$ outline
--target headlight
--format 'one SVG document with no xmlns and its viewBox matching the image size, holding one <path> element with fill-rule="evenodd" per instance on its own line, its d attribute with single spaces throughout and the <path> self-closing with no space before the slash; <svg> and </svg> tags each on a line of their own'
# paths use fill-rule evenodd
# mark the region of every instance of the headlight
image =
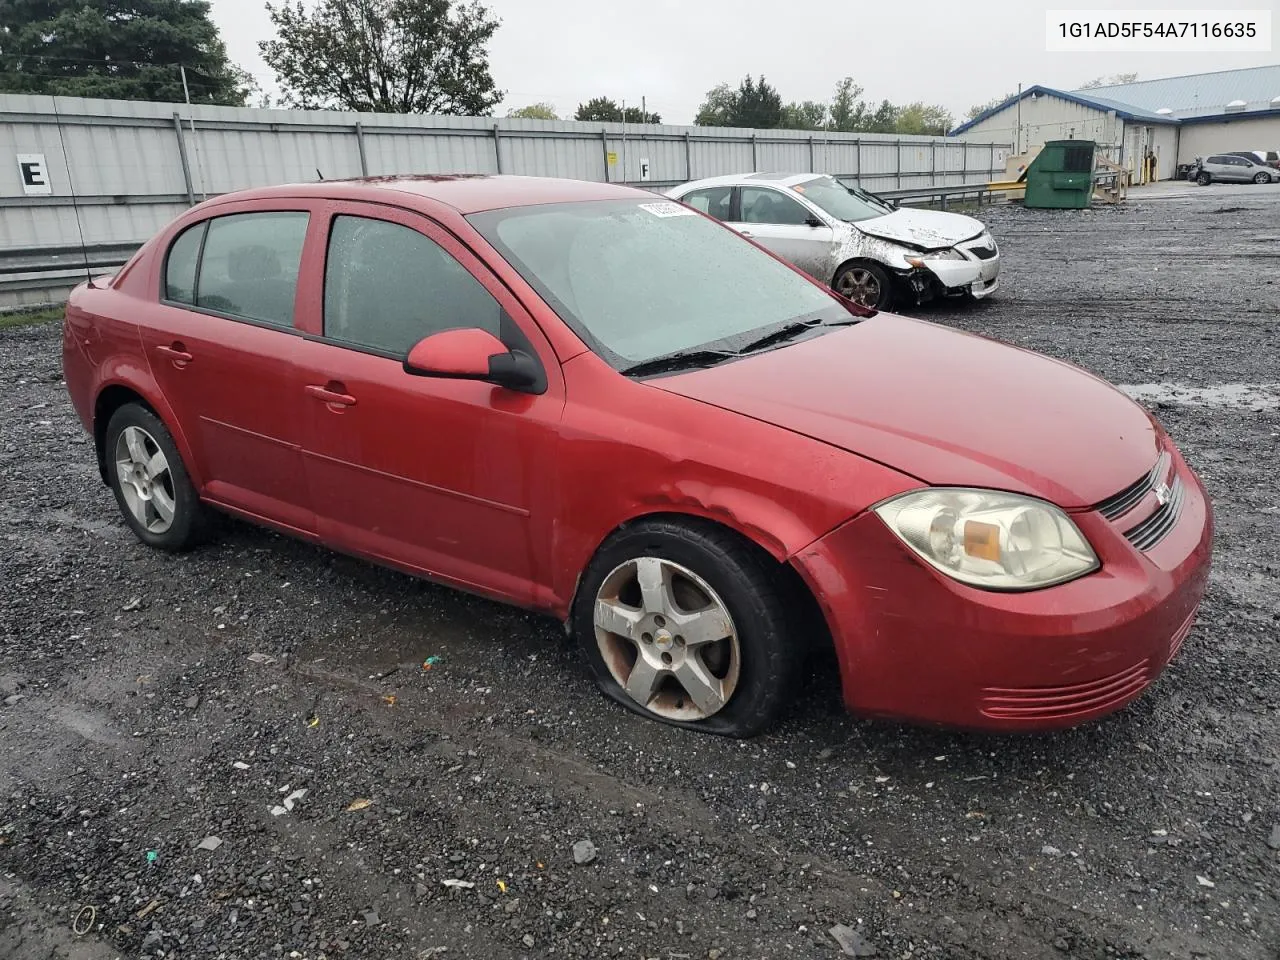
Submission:
<svg viewBox="0 0 1280 960">
<path fill-rule="evenodd" d="M 906 261 L 916 267 L 924 267 L 926 261 L 935 260 L 944 260 L 961 261 L 967 259 L 957 250 L 951 249 L 931 251 L 918 255 L 904 257 Z"/>
<path fill-rule="evenodd" d="M 1091 547 L 1064 512 L 1047 502 L 1004 492 L 959 488 L 936 488 L 911 492 L 880 504 L 874 510 L 887 525 L 914 553 L 945 574 L 967 584 L 993 590 L 1025 590 L 1041 588 L 1071 580 L 1099 568 L 1099 562 Z"/>
</svg>

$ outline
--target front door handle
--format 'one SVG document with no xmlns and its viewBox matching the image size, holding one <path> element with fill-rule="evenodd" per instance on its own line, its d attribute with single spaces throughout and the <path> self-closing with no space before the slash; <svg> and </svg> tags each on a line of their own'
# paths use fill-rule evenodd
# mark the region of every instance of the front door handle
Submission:
<svg viewBox="0 0 1280 960">
<path fill-rule="evenodd" d="M 192 354 L 186 351 L 185 346 L 180 341 L 176 341 L 170 345 L 161 345 L 156 347 L 157 352 L 163 355 L 178 365 L 184 365 L 192 362 L 194 358 Z"/>
<path fill-rule="evenodd" d="M 752 232 L 745 230 L 740 230 L 739 232 L 741 236 L 750 238 L 755 236 Z"/>
<path fill-rule="evenodd" d="M 357 403 L 356 398 L 346 393 L 343 385 L 332 381 L 324 386 L 318 385 L 308 385 L 304 388 L 309 395 L 330 405 L 347 406 L 353 406 Z"/>
</svg>

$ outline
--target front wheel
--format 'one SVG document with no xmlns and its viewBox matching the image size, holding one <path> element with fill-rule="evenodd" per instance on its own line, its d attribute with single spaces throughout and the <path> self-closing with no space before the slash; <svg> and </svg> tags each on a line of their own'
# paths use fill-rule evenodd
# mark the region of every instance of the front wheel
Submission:
<svg viewBox="0 0 1280 960">
<path fill-rule="evenodd" d="M 1210 174 L 1202 171 L 1196 176 L 1196 182 L 1201 186 L 1206 186 L 1210 184 L 1211 180 Z"/>
<path fill-rule="evenodd" d="M 1254 184 L 1264 184 L 1272 182 L 1272 176 L 1264 172 L 1258 172 L 1253 179 Z"/>
<path fill-rule="evenodd" d="M 152 412 L 138 404 L 128 403 L 116 410 L 107 426 L 104 448 L 109 482 L 125 520 L 138 538 L 149 546 L 171 551 L 184 550 L 201 542 L 208 528 L 208 517 L 190 480 L 173 439 L 166 427 Z"/>
<path fill-rule="evenodd" d="M 833 280 L 832 287 L 836 292 L 862 306 L 879 310 L 889 310 L 894 298 L 893 281 L 886 270 L 877 264 L 866 262 L 847 264 L 839 270 Z"/>
<path fill-rule="evenodd" d="M 781 578 L 764 552 L 725 530 L 694 521 L 688 524 L 664 520 L 639 523 L 617 535 L 596 556 L 583 578 L 572 616 L 572 627 L 599 686 L 608 697 L 644 717 L 693 730 L 734 737 L 750 737 L 770 727 L 783 709 L 805 658 L 801 647 L 790 640 Z"/>
</svg>

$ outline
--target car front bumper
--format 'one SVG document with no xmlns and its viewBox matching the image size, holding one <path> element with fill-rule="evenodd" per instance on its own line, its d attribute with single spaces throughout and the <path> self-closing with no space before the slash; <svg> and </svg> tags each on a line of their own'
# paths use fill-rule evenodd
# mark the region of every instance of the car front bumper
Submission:
<svg viewBox="0 0 1280 960">
<path fill-rule="evenodd" d="M 873 512 L 864 513 L 798 553 L 792 560 L 823 608 L 839 659 L 844 701 L 856 713 L 989 730 L 1036 730 L 1070 726 L 1109 714 L 1138 697 L 1164 670 L 1188 634 L 1206 586 L 1211 558 L 1212 512 L 1202 485 L 1172 447 L 1173 462 L 1187 489 L 1179 519 L 1163 540 L 1145 552 L 1138 551 L 1111 522 L 1095 511 L 1075 512 L 1072 517 L 1099 554 L 1101 569 L 1069 583 L 1024 593 L 983 591 L 949 579 L 915 557 Z"/>
</svg>

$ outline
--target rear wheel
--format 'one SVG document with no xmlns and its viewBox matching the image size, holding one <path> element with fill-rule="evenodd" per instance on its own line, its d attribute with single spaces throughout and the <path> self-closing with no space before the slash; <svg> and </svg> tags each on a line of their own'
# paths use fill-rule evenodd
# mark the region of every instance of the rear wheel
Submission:
<svg viewBox="0 0 1280 960">
<path fill-rule="evenodd" d="M 880 310 L 889 310 L 894 298 L 893 281 L 887 271 L 877 264 L 866 262 L 859 262 L 845 265 L 836 274 L 832 284 L 833 289 L 843 296 L 862 306 Z"/>
<path fill-rule="evenodd" d="M 1253 182 L 1257 184 L 1264 184 L 1272 182 L 1272 176 L 1264 172 L 1260 172 L 1253 177 Z"/>
<path fill-rule="evenodd" d="M 180 551 L 195 545 L 204 538 L 208 525 L 207 512 L 200 502 L 170 433 L 154 414 L 138 404 L 128 403 L 116 410 L 109 421 L 105 436 L 105 454 L 109 482 L 125 520 L 138 538 L 149 546 L 172 551 Z"/>
<path fill-rule="evenodd" d="M 573 613 L 573 629 L 602 692 L 623 706 L 648 718 L 694 730 L 734 737 L 751 737 L 772 725 L 785 705 L 805 659 L 804 649 L 790 640 L 782 582 L 766 554 L 728 531 L 705 524 L 659 520 L 638 524 L 618 534 L 599 552 L 582 580 Z"/>
<path fill-rule="evenodd" d="M 1197 175 L 1196 180 L 1197 183 L 1202 186 L 1206 186 L 1210 184 L 1212 178 L 1209 173 L 1202 171 Z"/>
</svg>

